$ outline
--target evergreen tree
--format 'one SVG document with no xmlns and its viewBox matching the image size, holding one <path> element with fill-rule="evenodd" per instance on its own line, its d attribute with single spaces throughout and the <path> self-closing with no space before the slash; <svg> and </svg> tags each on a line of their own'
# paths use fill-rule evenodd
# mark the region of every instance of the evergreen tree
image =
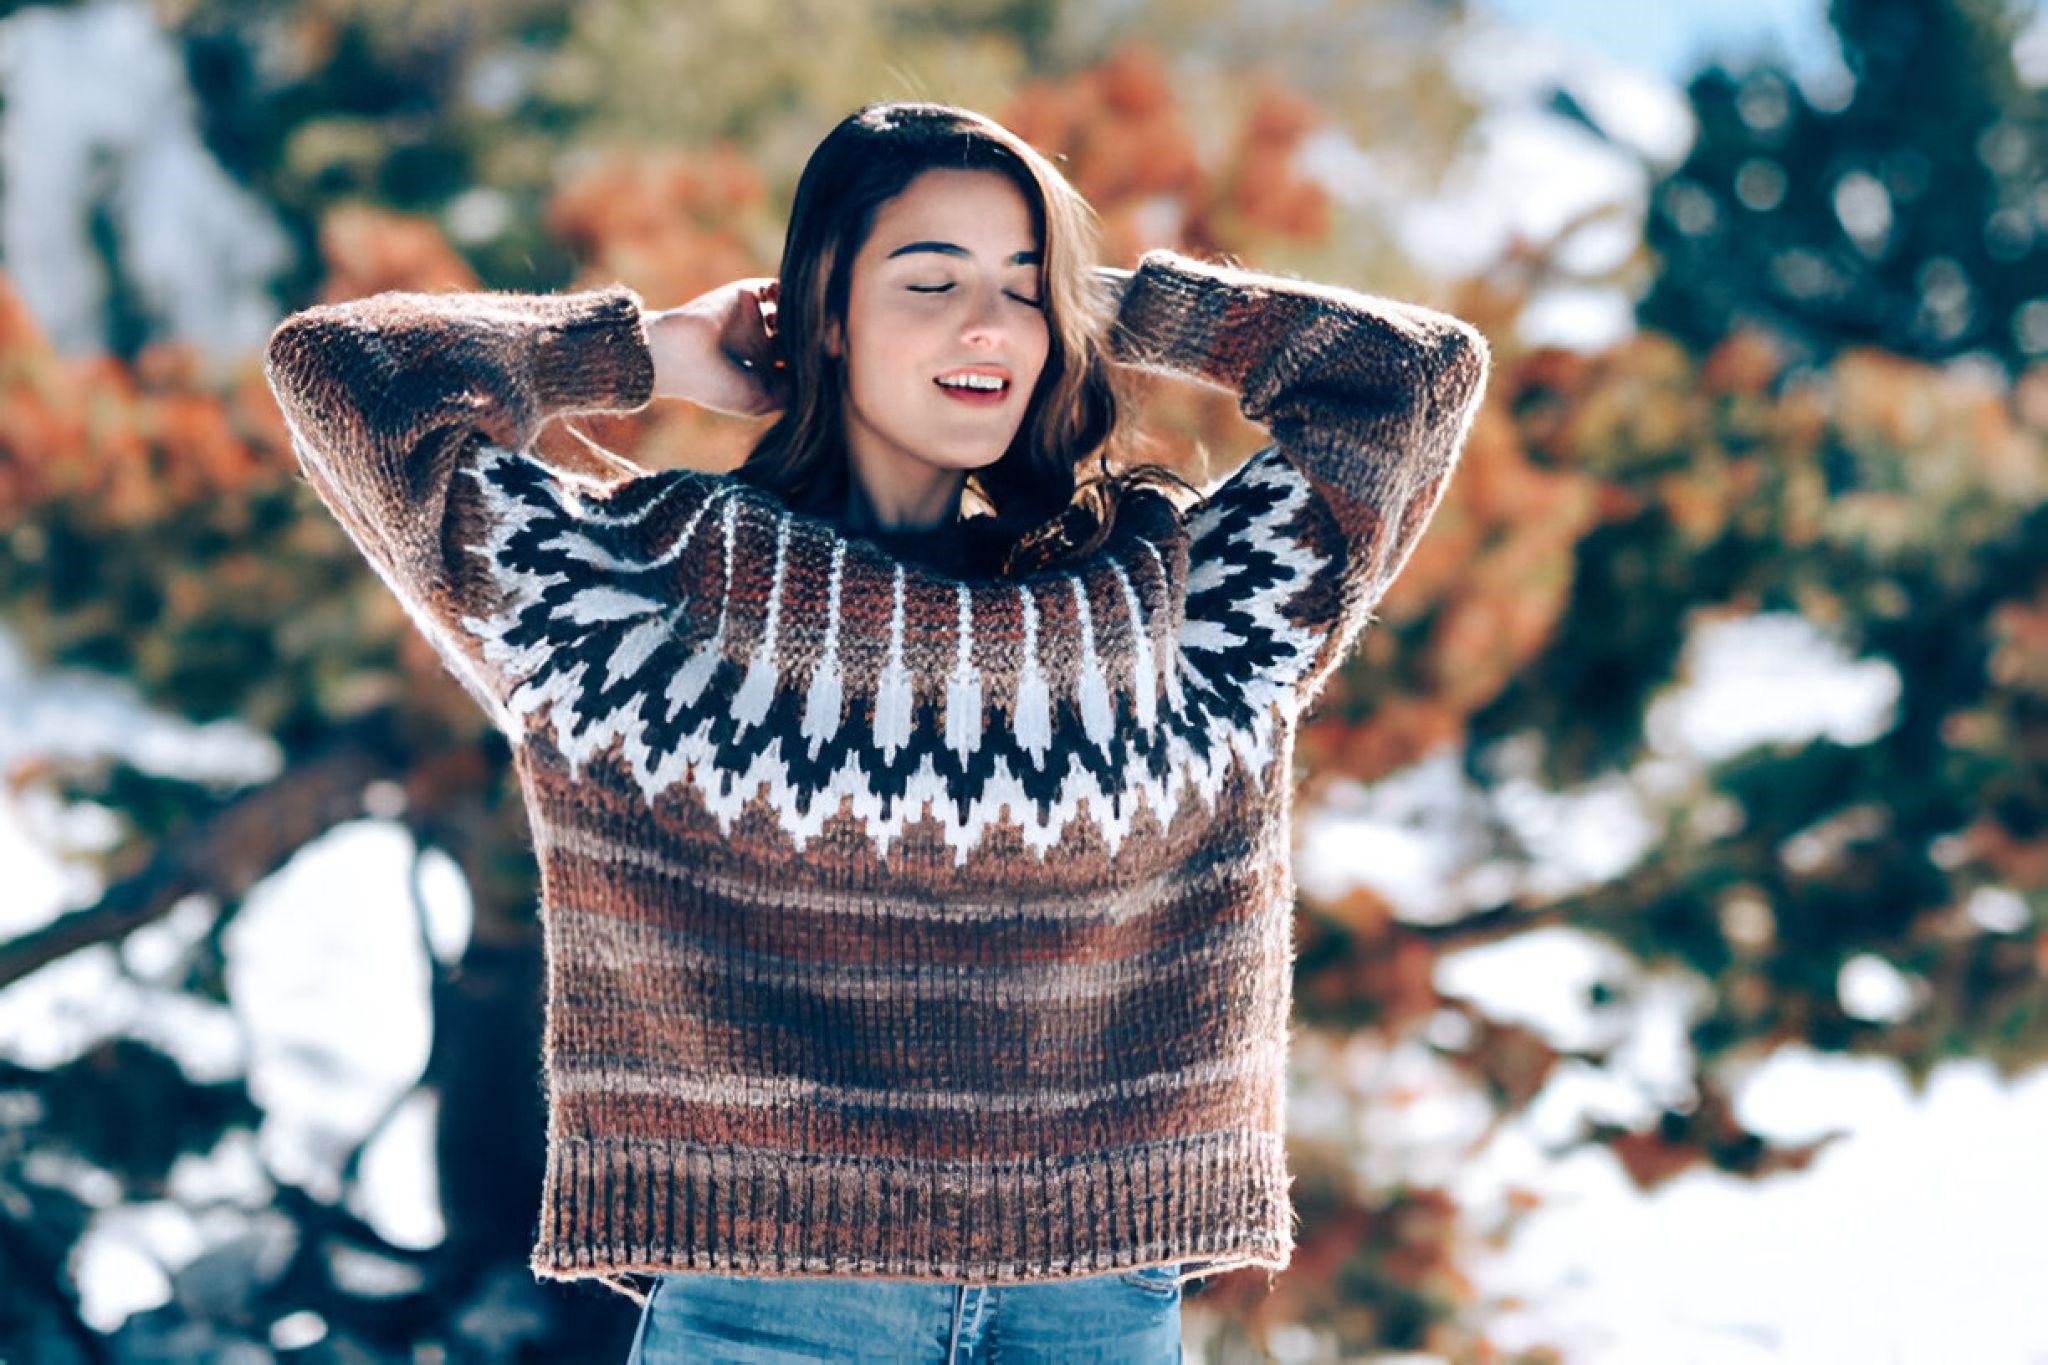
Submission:
<svg viewBox="0 0 2048 1365">
<path fill-rule="evenodd" d="M 2048 94 L 2020 79 L 2014 42 L 2035 4 L 2030 0 L 1831 0 L 1830 19 L 1854 84 L 1845 101 L 1823 108 L 1781 62 L 1765 61 L 1742 73 L 1716 63 L 1697 73 L 1686 90 L 1700 129 L 1687 160 L 1652 189 L 1645 239 L 1662 258 L 1660 274 L 1639 307 L 1639 321 L 1704 351 L 1741 323 L 1762 324 L 1786 339 L 1803 362 L 1818 363 L 1845 345 L 1871 345 L 1933 361 L 1976 352 L 2015 373 L 2048 350 L 2048 204 L 2040 173 L 2048 143 Z"/>
</svg>

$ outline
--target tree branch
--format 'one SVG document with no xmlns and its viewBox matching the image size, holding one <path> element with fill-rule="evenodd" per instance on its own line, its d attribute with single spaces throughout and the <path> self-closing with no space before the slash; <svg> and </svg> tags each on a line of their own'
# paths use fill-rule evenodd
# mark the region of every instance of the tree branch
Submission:
<svg viewBox="0 0 2048 1365">
<path fill-rule="evenodd" d="M 179 900 L 196 893 L 210 894 L 226 904 L 238 899 L 320 833 L 361 813 L 363 788 L 374 780 L 400 780 L 404 773 L 390 715 L 379 712 L 338 728 L 329 742 L 265 786 L 239 796 L 180 839 L 160 846 L 145 869 L 108 889 L 97 904 L 66 913 L 45 926 L 0 943 L 0 990 L 73 951 L 118 939 L 166 914 Z"/>
</svg>

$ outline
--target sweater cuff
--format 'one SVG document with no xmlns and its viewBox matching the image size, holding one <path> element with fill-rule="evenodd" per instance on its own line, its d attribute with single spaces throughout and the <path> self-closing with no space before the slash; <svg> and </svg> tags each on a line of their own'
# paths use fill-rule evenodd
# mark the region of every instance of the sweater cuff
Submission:
<svg viewBox="0 0 2048 1365">
<path fill-rule="evenodd" d="M 533 374 L 536 394 L 548 412 L 631 411 L 647 405 L 654 395 L 654 362 L 643 322 L 642 298 L 628 286 L 619 284 L 555 296 L 554 317 L 535 335 Z"/>
<path fill-rule="evenodd" d="M 1235 267 L 1199 260 L 1164 247 L 1145 251 L 1124 285 L 1117 321 L 1108 334 L 1112 357 L 1124 364 L 1160 368 L 1240 391 L 1252 365 L 1259 357 L 1252 348 L 1224 344 L 1233 323 L 1246 316 L 1255 316 L 1265 289 L 1253 275 Z"/>
</svg>

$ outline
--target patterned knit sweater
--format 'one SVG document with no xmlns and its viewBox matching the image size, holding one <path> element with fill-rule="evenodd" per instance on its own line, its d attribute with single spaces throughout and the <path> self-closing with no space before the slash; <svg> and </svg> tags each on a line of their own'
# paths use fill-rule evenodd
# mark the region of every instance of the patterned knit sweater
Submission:
<svg viewBox="0 0 2048 1365">
<path fill-rule="evenodd" d="M 964 580 L 891 553 L 727 474 L 663 469 L 602 488 L 540 463 L 530 442 L 554 415 L 642 408 L 654 374 L 638 296 L 625 286 L 552 294 L 394 292 L 296 313 L 270 338 L 266 369 L 311 484 L 457 677 L 510 740 L 539 861 L 545 968 L 546 1175 L 531 1266 L 539 1278 L 592 1278 L 639 1299 L 629 1275 L 691 1272 L 1013 1283 L 1180 1262 L 1183 1280 L 1241 1266 L 1286 1267 L 1295 1244 L 1284 1131 L 1293 947 L 1289 817 L 1296 724 L 1410 555 L 1452 475 L 1489 373 L 1488 345 L 1473 327 L 1439 310 L 1154 250 L 1125 272 L 1110 351 L 1120 362 L 1227 388 L 1273 440 L 1189 511 L 1150 491 L 1132 495 L 1096 552 L 1019 578 Z"/>
</svg>

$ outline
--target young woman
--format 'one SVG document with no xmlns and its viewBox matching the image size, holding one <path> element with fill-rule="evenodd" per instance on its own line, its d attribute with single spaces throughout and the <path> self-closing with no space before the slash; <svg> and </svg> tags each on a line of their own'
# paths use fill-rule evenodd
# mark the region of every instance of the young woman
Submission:
<svg viewBox="0 0 2048 1365">
<path fill-rule="evenodd" d="M 1488 375 L 1487 343 L 1465 322 L 1417 305 L 1154 250 L 1132 271 L 1097 267 L 1091 212 L 1048 160 L 992 120 L 952 106 L 904 102 L 863 107 L 826 137 L 801 176 L 780 271 L 656 312 L 625 287 L 555 295 L 398 293 L 306 310 L 278 327 L 266 363 L 312 485 L 512 744 L 540 859 L 547 994 L 548 1170 L 532 1267 L 545 1278 L 597 1278 L 643 1304 L 634 1360 L 962 1359 L 1178 1360 L 1182 1282 L 1244 1265 L 1284 1269 L 1294 1245 L 1283 1137 L 1293 898 L 1288 818 L 1294 730 L 1406 561 L 1454 470 Z M 544 465 L 529 452 L 539 426 L 565 412 L 635 410 L 658 396 L 779 418 L 733 474 L 630 470 L 604 485 Z M 1161 471 L 1122 465 L 1115 367 L 1144 367 L 1227 388 L 1274 441 L 1190 510 Z"/>
</svg>

